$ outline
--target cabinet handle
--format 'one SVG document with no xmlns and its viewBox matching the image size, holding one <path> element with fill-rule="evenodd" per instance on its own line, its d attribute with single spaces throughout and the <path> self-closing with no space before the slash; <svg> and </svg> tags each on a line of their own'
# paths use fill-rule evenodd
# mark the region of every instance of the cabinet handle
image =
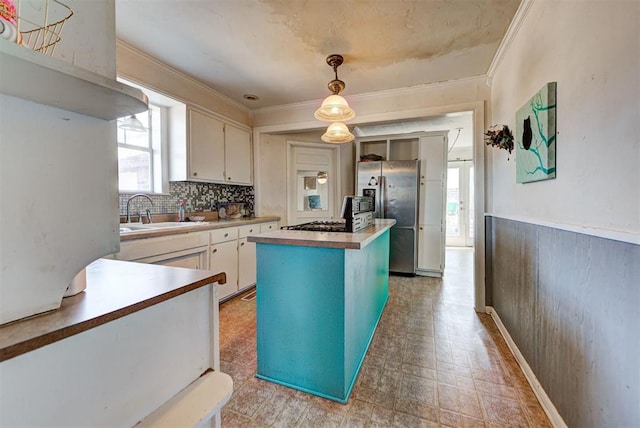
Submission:
<svg viewBox="0 0 640 428">
<path fill-rule="evenodd" d="M 198 175 L 198 173 L 197 172 L 193 172 L 193 175 L 194 177 Z"/>
<path fill-rule="evenodd" d="M 249 229 L 251 230 L 248 232 L 252 233 L 253 231 L 253 229 Z"/>
<path fill-rule="evenodd" d="M 228 181 L 231 181 L 231 177 L 228 177 Z"/>
<path fill-rule="evenodd" d="M 225 233 L 224 237 L 228 237 L 228 233 Z"/>
<path fill-rule="evenodd" d="M 216 253 L 217 251 L 217 249 L 213 249 L 212 252 L 212 253 Z"/>
<path fill-rule="evenodd" d="M 419 227 L 419 230 L 423 230 L 423 227 Z"/>
<path fill-rule="evenodd" d="M 245 242 L 243 242 L 239 245 L 244 246 L 245 244 Z"/>
</svg>

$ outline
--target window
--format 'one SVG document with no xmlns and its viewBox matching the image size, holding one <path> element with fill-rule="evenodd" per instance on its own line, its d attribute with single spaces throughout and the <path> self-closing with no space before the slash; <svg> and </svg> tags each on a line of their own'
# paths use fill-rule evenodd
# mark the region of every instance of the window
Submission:
<svg viewBox="0 0 640 428">
<path fill-rule="evenodd" d="M 133 82 L 118 77 L 117 80 L 133 87 L 140 89 L 149 99 L 149 110 L 135 115 L 147 130 L 143 132 L 120 129 L 120 126 L 128 117 L 118 119 L 117 135 L 118 151 L 119 192 L 168 193 L 168 177 L 167 136 L 169 108 L 184 104 Z"/>
<path fill-rule="evenodd" d="M 159 189 L 156 185 L 156 176 L 161 175 L 161 169 L 155 160 L 161 159 L 161 107 L 151 104 L 148 111 L 135 115 L 147 131 L 135 131 L 124 129 L 120 127 L 127 118 L 118 119 L 117 135 L 118 145 L 118 156 L 119 190 L 123 192 L 162 192 L 161 178 Z"/>
</svg>

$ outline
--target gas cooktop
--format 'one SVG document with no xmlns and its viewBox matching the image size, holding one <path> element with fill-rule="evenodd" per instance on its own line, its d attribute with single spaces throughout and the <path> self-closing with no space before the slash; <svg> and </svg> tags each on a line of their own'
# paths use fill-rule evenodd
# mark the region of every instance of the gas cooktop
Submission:
<svg viewBox="0 0 640 428">
<path fill-rule="evenodd" d="M 345 221 L 316 221 L 312 222 L 295 225 L 281 227 L 281 229 L 288 230 L 316 231 L 331 232 L 346 232 L 346 225 Z"/>
</svg>

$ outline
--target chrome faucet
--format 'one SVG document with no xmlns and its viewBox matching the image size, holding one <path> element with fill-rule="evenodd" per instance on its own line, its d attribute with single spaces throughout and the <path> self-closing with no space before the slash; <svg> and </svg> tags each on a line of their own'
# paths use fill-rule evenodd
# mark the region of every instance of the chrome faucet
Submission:
<svg viewBox="0 0 640 428">
<path fill-rule="evenodd" d="M 143 197 L 147 198 L 150 202 L 152 207 L 153 207 L 153 202 L 151 198 L 148 195 L 144 194 L 134 194 L 127 200 L 126 209 L 126 221 L 127 223 L 131 223 L 130 210 L 130 201 L 137 197 Z M 139 214 L 140 223 L 143 217 Z M 150 219 L 150 211 L 148 211 L 148 216 Z"/>
</svg>

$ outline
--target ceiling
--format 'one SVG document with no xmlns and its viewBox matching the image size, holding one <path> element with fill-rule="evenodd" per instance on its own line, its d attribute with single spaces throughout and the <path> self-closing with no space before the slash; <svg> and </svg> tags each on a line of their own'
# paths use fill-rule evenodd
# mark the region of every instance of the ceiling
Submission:
<svg viewBox="0 0 640 428">
<path fill-rule="evenodd" d="M 346 61 L 338 70 L 339 78 L 346 82 L 345 96 L 413 86 L 472 77 L 486 74 L 495 53 L 519 5 L 520 0 L 163 0 L 116 0 L 116 32 L 119 39 L 179 70 L 196 78 L 219 92 L 251 109 L 323 99 L 328 94 L 327 83 L 334 78 L 333 71 L 324 61 L 332 53 L 342 54 Z M 243 94 L 256 94 L 260 100 L 250 101 L 243 98 Z"/>
</svg>

